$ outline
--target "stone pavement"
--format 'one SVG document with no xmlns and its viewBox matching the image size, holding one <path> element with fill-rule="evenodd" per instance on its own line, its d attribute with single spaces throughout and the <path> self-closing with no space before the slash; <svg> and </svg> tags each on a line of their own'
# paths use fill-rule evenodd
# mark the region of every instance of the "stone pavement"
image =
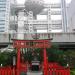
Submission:
<svg viewBox="0 0 75 75">
<path fill-rule="evenodd" d="M 42 75 L 44 74 L 40 71 L 32 71 L 34 72 L 31 71 L 26 73 L 28 74 L 26 75 Z"/>
</svg>

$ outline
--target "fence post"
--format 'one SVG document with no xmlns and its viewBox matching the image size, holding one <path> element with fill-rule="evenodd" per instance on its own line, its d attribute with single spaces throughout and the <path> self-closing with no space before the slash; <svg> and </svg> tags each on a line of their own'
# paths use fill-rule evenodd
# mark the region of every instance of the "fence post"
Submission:
<svg viewBox="0 0 75 75">
<path fill-rule="evenodd" d="M 70 68 L 68 68 L 68 75 L 70 75 Z"/>
<path fill-rule="evenodd" d="M 7 69 L 5 69 L 5 75 L 7 75 Z"/>
<path fill-rule="evenodd" d="M 1 68 L 0 70 L 0 75 L 1 75 Z"/>
<path fill-rule="evenodd" d="M 49 75 L 52 75 L 52 69 L 49 70 Z"/>
<path fill-rule="evenodd" d="M 6 75 L 11 75 L 10 72 L 11 74 L 10 70 L 8 70 L 8 74 Z"/>
<path fill-rule="evenodd" d="M 1 74 L 4 75 L 4 69 L 3 69 Z"/>
<path fill-rule="evenodd" d="M 59 73 L 57 69 L 56 69 L 55 73 L 57 74 L 55 75 L 59 75 Z"/>
</svg>

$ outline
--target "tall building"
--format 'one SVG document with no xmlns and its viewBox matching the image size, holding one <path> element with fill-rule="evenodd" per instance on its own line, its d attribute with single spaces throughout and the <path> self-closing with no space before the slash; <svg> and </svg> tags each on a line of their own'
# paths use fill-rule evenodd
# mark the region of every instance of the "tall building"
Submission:
<svg viewBox="0 0 75 75">
<path fill-rule="evenodd" d="M 49 33 L 53 32 L 51 33 L 63 32 L 67 32 L 67 15 L 66 8 L 66 4 L 65 0 L 60 0 L 60 2 L 59 3 L 55 3 L 45 4 L 44 6 L 46 10 L 41 12 L 41 13 L 37 15 L 39 16 L 44 16 L 45 15 L 46 16 L 46 20 L 41 20 L 43 21 L 39 20 L 41 18 L 34 20 L 34 18 L 32 22 L 34 21 L 36 22 L 32 23 L 34 25 L 32 26 L 38 30 L 47 30 L 45 31 Z M 12 32 L 17 32 L 18 24 L 18 18 L 19 14 L 17 14 L 21 11 L 26 9 L 24 5 L 19 5 L 17 4 L 14 6 L 15 5 L 11 6 L 13 9 L 11 9 L 10 18 L 10 27 L 8 24 L 7 27 L 8 25 L 7 29 L 8 29 Z M 28 23 L 28 19 L 24 21 L 27 21 L 25 24 L 25 26 L 27 22 Z M 31 28 L 30 26 L 29 28 Z"/>
<path fill-rule="evenodd" d="M 72 0 L 67 10 L 68 12 L 68 31 L 71 32 L 75 33 L 75 0 Z"/>
<path fill-rule="evenodd" d="M 66 0 L 61 0 L 61 4 L 62 12 L 62 24 L 64 32 L 67 32 L 67 11 Z"/>
<path fill-rule="evenodd" d="M 8 32 L 9 28 L 9 20 L 10 18 L 9 19 L 10 15 L 10 10 L 11 4 L 12 4 L 16 1 L 14 0 L 0 0 L 0 32 Z"/>
</svg>

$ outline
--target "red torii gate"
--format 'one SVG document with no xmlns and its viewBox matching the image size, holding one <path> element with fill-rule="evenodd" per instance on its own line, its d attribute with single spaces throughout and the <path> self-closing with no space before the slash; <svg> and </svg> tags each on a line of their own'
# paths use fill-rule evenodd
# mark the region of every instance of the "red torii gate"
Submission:
<svg viewBox="0 0 75 75">
<path fill-rule="evenodd" d="M 17 49 L 17 70 L 16 74 L 19 75 L 20 75 L 20 67 L 21 63 L 20 58 L 20 49 L 23 48 L 43 48 L 44 49 L 43 54 L 44 58 L 43 65 L 44 66 L 43 71 L 44 75 L 48 75 L 48 60 L 46 50 L 46 48 L 50 48 L 51 46 L 50 40 L 52 39 L 48 39 L 40 40 L 42 39 L 38 40 L 22 40 L 14 39 L 13 42 L 13 47 Z"/>
<path fill-rule="evenodd" d="M 52 39 L 40 40 L 15 40 L 17 39 L 13 40 L 13 45 L 15 49 L 16 47 L 17 51 L 17 66 L 16 64 L 17 68 L 13 67 L 13 69 L 10 67 L 6 67 L 0 68 L 0 74 L 3 75 L 7 75 L 5 74 L 9 75 L 13 75 L 12 74 L 16 75 L 20 75 L 21 71 L 24 71 L 26 74 L 27 70 L 27 65 L 26 64 L 22 64 L 20 60 L 20 49 L 23 48 L 43 48 L 43 58 L 44 56 L 43 63 L 43 75 L 55 75 L 53 74 L 58 75 L 70 75 L 70 68 L 65 68 L 56 63 L 49 63 L 47 58 L 46 49 L 46 48 L 50 48 L 51 46 L 50 40 Z"/>
</svg>

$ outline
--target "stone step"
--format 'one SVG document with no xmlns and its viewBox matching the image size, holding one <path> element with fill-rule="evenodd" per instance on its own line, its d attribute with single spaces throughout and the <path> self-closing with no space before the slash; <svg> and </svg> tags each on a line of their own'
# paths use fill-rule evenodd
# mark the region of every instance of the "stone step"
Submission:
<svg viewBox="0 0 75 75">
<path fill-rule="evenodd" d="M 36 72 L 34 72 L 30 71 L 32 72 L 27 72 L 27 75 L 43 75 L 43 73 L 41 72 L 34 71 Z"/>
</svg>

